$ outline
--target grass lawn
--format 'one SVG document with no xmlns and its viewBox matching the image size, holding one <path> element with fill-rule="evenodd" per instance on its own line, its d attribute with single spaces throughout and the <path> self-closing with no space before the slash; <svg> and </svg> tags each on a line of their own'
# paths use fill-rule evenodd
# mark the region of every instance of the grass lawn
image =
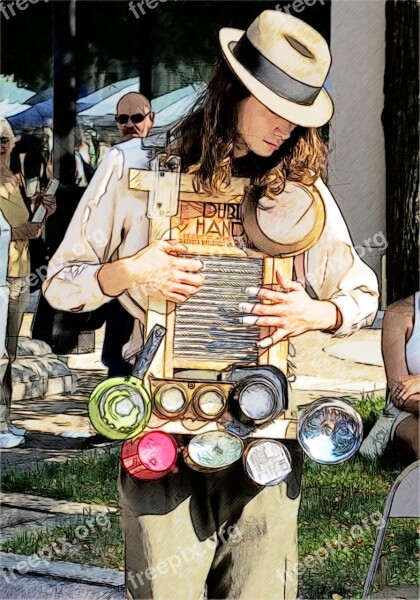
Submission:
<svg viewBox="0 0 420 600">
<path fill-rule="evenodd" d="M 43 464 L 37 469 L 29 472 L 11 471 L 1 477 L 1 490 L 7 492 L 33 494 L 57 499 L 108 505 L 118 507 L 118 496 L 116 486 L 116 477 L 119 461 L 119 450 L 108 451 L 95 456 L 89 455 L 79 457 L 66 463 L 55 463 Z"/>
<path fill-rule="evenodd" d="M 371 557 L 379 523 L 388 490 L 403 467 L 394 456 L 380 461 L 368 461 L 357 456 L 344 464 L 333 466 L 322 466 L 306 458 L 303 479 L 302 497 L 299 521 L 299 591 L 303 598 L 318 599 L 330 599 L 336 594 L 346 599 L 361 598 L 363 584 Z M 118 506 L 116 483 L 119 456 L 115 451 L 108 454 L 74 460 L 66 464 L 44 465 L 35 473 L 11 473 L 1 478 L 3 491 L 29 493 L 61 499 Z M 1 545 L 1 550 L 26 555 L 39 552 L 46 558 L 65 560 L 123 570 L 124 558 L 122 537 L 118 515 L 109 515 L 105 524 L 87 522 L 88 516 L 81 517 L 79 523 L 56 527 L 46 532 L 26 534 L 11 539 Z M 417 584 L 420 564 L 419 525 L 418 520 L 391 520 L 386 536 L 385 550 L 388 584 Z M 373 414 L 365 409 L 364 420 L 369 421 Z"/>
</svg>

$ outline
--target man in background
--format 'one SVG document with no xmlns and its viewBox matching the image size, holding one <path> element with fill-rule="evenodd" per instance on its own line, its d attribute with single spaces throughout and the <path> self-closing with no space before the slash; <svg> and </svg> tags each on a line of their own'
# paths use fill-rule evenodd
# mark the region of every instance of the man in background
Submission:
<svg viewBox="0 0 420 600">
<path fill-rule="evenodd" d="M 143 138 L 147 137 L 154 123 L 154 117 L 149 100 L 140 93 L 130 92 L 122 97 L 117 104 L 117 111 L 116 118 L 117 128 L 120 134 L 121 141 L 126 141 L 130 140 L 134 137 Z"/>
<path fill-rule="evenodd" d="M 138 164 L 139 151 L 143 148 L 142 138 L 147 137 L 154 122 L 154 117 L 149 100 L 140 93 L 131 92 L 122 97 L 117 104 L 117 113 L 115 118 L 122 143 L 116 145 L 122 152 L 127 168 L 140 168 L 145 166 Z M 132 365 L 122 357 L 122 348 L 129 341 L 134 325 L 134 318 L 123 307 L 117 297 L 107 305 L 106 320 L 106 327 L 102 355 L 102 363 L 108 367 L 108 377 L 131 375 Z M 127 187 L 127 194 L 131 193 Z M 120 198 L 123 203 L 125 198 Z"/>
</svg>

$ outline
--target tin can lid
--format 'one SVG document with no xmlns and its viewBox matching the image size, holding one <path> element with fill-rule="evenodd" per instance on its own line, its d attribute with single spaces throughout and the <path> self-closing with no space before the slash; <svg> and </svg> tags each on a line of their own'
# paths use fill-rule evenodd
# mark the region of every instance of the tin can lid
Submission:
<svg viewBox="0 0 420 600">
<path fill-rule="evenodd" d="M 104 381 L 97 386 L 91 395 L 89 405 L 89 414 L 92 424 L 99 433 L 113 439 L 125 439 L 139 434 L 145 427 L 150 417 L 151 411 L 151 403 L 147 392 L 142 385 L 141 381 L 134 377 L 116 377 Z"/>
<path fill-rule="evenodd" d="M 188 456 L 195 464 L 203 467 L 212 469 L 223 468 L 235 462 L 241 457 L 243 450 L 243 444 L 239 437 L 223 431 L 214 431 L 196 435 L 190 442 L 188 446 Z"/>
<path fill-rule="evenodd" d="M 164 395 L 162 395 L 161 400 L 161 404 L 164 409 L 169 412 L 175 413 L 183 409 L 185 405 L 185 398 L 180 389 L 174 387 L 171 389 L 166 390 Z"/>
<path fill-rule="evenodd" d="M 254 420 L 266 419 L 272 415 L 276 407 L 276 399 L 272 387 L 269 382 L 249 382 L 241 392 L 239 399 L 239 403 L 242 410 L 246 416 Z"/>
<path fill-rule="evenodd" d="M 261 485 L 274 485 L 282 482 L 292 470 L 290 453 L 282 443 L 274 440 L 260 440 L 250 443 L 245 452 L 244 457 L 246 471 L 250 478 L 257 483 Z"/>
<path fill-rule="evenodd" d="M 142 462 L 139 456 L 139 444 L 143 436 L 148 434 L 142 434 L 142 436 L 127 440 L 123 443 L 121 451 L 121 463 L 124 469 L 133 477 L 140 480 L 156 480 L 161 478 L 170 473 L 175 468 L 174 466 L 176 459 L 171 463 L 168 469 L 156 471 L 149 468 Z M 170 461 L 164 461 L 168 463 Z"/>
<path fill-rule="evenodd" d="M 170 469 L 175 463 L 177 456 L 177 445 L 173 437 L 164 432 L 158 431 L 153 431 L 142 436 L 138 445 L 138 457 L 145 467 L 153 471 L 164 471 Z"/>
<path fill-rule="evenodd" d="M 203 393 L 198 400 L 198 403 L 202 412 L 209 416 L 215 416 L 219 414 L 224 407 L 225 403 L 224 399 L 221 393 L 216 390 L 208 390 Z"/>
</svg>

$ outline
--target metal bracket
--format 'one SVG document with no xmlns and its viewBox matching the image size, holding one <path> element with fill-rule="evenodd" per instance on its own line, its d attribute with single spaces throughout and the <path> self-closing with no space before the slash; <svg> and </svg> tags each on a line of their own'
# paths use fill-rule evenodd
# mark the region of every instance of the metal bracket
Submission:
<svg viewBox="0 0 420 600">
<path fill-rule="evenodd" d="M 154 184 L 150 190 L 147 209 L 147 218 L 154 220 L 176 216 L 178 212 L 178 202 L 180 190 L 180 180 L 181 162 L 180 157 L 173 155 L 168 157 L 164 152 L 152 160 L 150 164 L 151 169 L 154 174 Z"/>
</svg>

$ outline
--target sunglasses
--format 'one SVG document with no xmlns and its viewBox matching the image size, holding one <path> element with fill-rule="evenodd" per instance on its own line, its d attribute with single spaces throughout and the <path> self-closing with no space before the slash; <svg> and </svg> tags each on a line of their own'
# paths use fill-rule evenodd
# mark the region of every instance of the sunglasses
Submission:
<svg viewBox="0 0 420 600">
<path fill-rule="evenodd" d="M 0 143 L 4 145 L 6 145 L 10 144 L 10 139 L 6 137 L 0 137 Z"/>
<path fill-rule="evenodd" d="M 138 113 L 138 114 L 131 115 L 123 114 L 117 115 L 116 114 L 115 119 L 119 124 L 123 125 L 128 123 L 129 119 L 135 124 L 138 124 L 142 122 L 148 115 L 152 115 L 153 117 L 153 113 L 154 112 L 150 111 L 144 115 Z"/>
</svg>

